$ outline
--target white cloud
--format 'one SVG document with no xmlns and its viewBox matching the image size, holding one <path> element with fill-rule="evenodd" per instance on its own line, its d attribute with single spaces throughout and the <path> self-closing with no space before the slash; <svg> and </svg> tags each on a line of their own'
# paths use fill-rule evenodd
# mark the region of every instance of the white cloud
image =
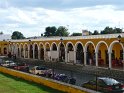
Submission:
<svg viewBox="0 0 124 93">
<path fill-rule="evenodd" d="M 99 30 L 103 29 L 106 26 L 111 26 L 113 27 L 118 26 L 123 27 L 124 25 L 124 10 L 120 10 L 122 11 L 116 9 L 117 7 L 110 5 L 106 5 L 102 6 L 87 7 L 81 8 L 76 8 L 65 10 L 60 11 L 58 10 L 51 10 L 42 8 L 38 8 L 22 9 L 12 7 L 3 9 L 2 7 L 0 10 L 0 18 L 2 18 L 0 22 L 0 30 L 4 30 L 7 33 L 11 33 L 11 31 L 17 30 L 22 32 L 26 37 L 29 36 L 39 35 L 44 32 L 45 27 L 50 26 L 57 26 L 57 27 L 61 25 L 65 26 L 69 25 L 69 29 L 70 33 L 75 32 L 81 32 L 82 29 L 87 29 L 92 31 L 96 29 Z"/>
</svg>

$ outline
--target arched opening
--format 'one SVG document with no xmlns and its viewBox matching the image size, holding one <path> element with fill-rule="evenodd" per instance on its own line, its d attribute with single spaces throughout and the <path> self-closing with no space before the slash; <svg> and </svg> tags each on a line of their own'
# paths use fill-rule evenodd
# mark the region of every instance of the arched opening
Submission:
<svg viewBox="0 0 124 93">
<path fill-rule="evenodd" d="M 61 43 L 59 49 L 59 60 L 60 62 L 64 62 L 65 60 L 65 48 L 63 43 Z"/>
<path fill-rule="evenodd" d="M 29 45 L 25 44 L 25 58 L 28 58 L 28 46 Z"/>
<path fill-rule="evenodd" d="M 72 63 L 74 63 L 74 48 L 72 44 L 70 42 L 67 47 L 67 62 Z"/>
<path fill-rule="evenodd" d="M 42 44 L 40 44 L 40 59 L 43 60 L 44 60 L 44 48 Z"/>
<path fill-rule="evenodd" d="M 111 58 L 112 62 L 111 60 L 112 64 L 112 68 L 121 69 L 123 68 L 123 62 L 122 64 L 123 56 L 123 49 L 121 45 L 117 42 L 116 41 L 113 45 L 113 46 L 111 50 Z"/>
<path fill-rule="evenodd" d="M 51 46 L 51 52 L 52 56 L 51 54 L 52 61 L 57 61 L 58 57 L 58 54 L 57 47 L 56 43 L 53 43 Z"/>
<path fill-rule="evenodd" d="M 108 51 L 107 47 L 105 43 L 100 43 L 98 49 L 98 66 L 103 67 L 108 67 L 109 65 Z"/>
<path fill-rule="evenodd" d="M 79 64 L 84 64 L 84 55 L 83 48 L 82 44 L 78 43 L 77 45 L 76 52 L 76 63 Z"/>
<path fill-rule="evenodd" d="M 49 43 L 46 44 L 45 55 L 45 60 L 46 60 L 50 61 L 51 59 L 50 51 L 50 47 Z"/>
<path fill-rule="evenodd" d="M 30 58 L 33 58 L 33 47 L 31 43 L 30 46 L 30 53 L 29 51 Z"/>
<path fill-rule="evenodd" d="M 21 57 L 24 57 L 24 53 L 22 52 L 24 52 L 23 47 L 22 43 L 20 48 L 21 50 Z"/>
<path fill-rule="evenodd" d="M 4 47 L 4 55 L 8 54 L 7 53 L 7 49 L 8 48 Z"/>
<path fill-rule="evenodd" d="M 96 65 L 95 56 L 95 49 L 92 43 L 89 43 L 86 49 L 87 50 L 86 59 L 86 63 L 87 65 L 91 65 L 95 66 Z"/>
<path fill-rule="evenodd" d="M 34 55 L 35 59 L 38 59 L 38 47 L 36 43 L 34 46 Z"/>
</svg>

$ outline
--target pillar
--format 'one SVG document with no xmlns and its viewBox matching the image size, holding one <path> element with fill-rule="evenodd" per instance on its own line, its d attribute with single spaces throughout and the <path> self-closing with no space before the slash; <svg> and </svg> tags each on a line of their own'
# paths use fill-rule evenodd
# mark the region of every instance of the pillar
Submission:
<svg viewBox="0 0 124 93">
<path fill-rule="evenodd" d="M 24 58 L 26 58 L 26 54 L 25 56 L 26 52 L 26 49 L 24 47 L 23 52 L 24 50 L 23 54 L 24 52 Z"/>
<path fill-rule="evenodd" d="M 76 50 L 74 50 L 74 64 L 76 64 Z"/>
<path fill-rule="evenodd" d="M 33 44 L 33 59 L 35 59 L 35 49 Z"/>
<path fill-rule="evenodd" d="M 112 60 L 111 62 L 112 58 L 111 60 L 111 54 L 113 53 L 109 52 L 108 51 L 109 59 L 109 68 L 113 67 L 112 66 Z"/>
<path fill-rule="evenodd" d="M 98 66 L 98 52 L 95 52 L 95 57 L 96 61 L 95 59 L 96 63 L 96 66 Z"/>
<path fill-rule="evenodd" d="M 65 61 L 67 64 L 68 60 L 68 56 L 67 49 L 65 49 Z"/>
<path fill-rule="evenodd" d="M 86 65 L 86 57 L 87 59 L 86 54 L 88 52 L 84 51 L 84 65 Z"/>
<path fill-rule="evenodd" d="M 40 57 L 41 53 L 40 54 L 41 51 L 39 47 L 38 49 L 38 58 L 40 61 Z"/>
</svg>

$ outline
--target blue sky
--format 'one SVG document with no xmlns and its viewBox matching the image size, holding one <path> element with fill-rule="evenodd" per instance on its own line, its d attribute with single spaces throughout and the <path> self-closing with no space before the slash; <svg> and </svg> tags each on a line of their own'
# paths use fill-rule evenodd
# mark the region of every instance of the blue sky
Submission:
<svg viewBox="0 0 124 93">
<path fill-rule="evenodd" d="M 37 36 L 45 32 L 45 27 L 50 26 L 57 26 L 55 27 L 62 26 L 66 26 L 69 30 L 70 33 L 77 32 L 81 32 L 83 28 L 91 31 L 98 30 L 102 30 L 107 26 L 124 28 L 124 0 L 0 0 L 0 31 L 2 31 L 6 34 L 12 34 L 13 31 L 19 31 L 23 33 L 25 37 L 36 36 Z"/>
</svg>

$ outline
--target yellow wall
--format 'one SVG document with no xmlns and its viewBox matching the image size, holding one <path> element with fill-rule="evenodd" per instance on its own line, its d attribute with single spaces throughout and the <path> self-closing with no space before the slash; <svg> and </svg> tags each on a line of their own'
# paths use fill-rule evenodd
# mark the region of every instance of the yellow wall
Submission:
<svg viewBox="0 0 124 93">
<path fill-rule="evenodd" d="M 34 75 L 22 72 L 10 69 L 2 67 L 0 67 L 0 72 L 1 72 L 11 75 L 24 79 L 29 81 L 33 81 L 33 82 L 41 84 L 47 86 L 51 87 L 51 88 L 59 90 L 64 92 L 73 93 L 89 93 L 85 91 L 87 90 L 85 89 L 86 90 L 82 90 L 85 88 L 80 89 L 82 88 L 73 87 L 70 85 L 61 83 L 57 83 L 57 80 L 56 82 L 53 80 L 44 78 Z"/>
</svg>

